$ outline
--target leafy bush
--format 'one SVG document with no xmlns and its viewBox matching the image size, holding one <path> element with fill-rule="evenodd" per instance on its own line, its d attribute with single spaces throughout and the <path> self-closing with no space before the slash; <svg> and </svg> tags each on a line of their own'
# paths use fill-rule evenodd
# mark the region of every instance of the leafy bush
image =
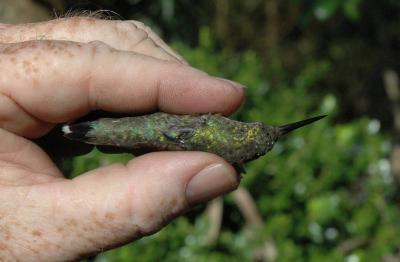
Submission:
<svg viewBox="0 0 400 262">
<path fill-rule="evenodd" d="M 225 50 L 215 51 L 211 33 L 206 27 L 200 31 L 199 48 L 190 48 L 181 43 L 175 43 L 174 47 L 194 66 L 202 69 L 211 74 L 236 80 L 247 86 L 247 99 L 240 111 L 233 116 L 244 121 L 260 121 L 276 125 L 284 124 L 319 114 L 328 114 L 327 118 L 294 133 L 278 142 L 272 152 L 246 166 L 247 174 L 243 176 L 242 185 L 249 189 L 265 221 L 263 228 L 257 235 L 249 234 L 243 227 L 243 220 L 233 206 L 230 196 L 225 197 L 225 209 L 224 222 L 218 244 L 213 247 L 207 246 L 206 233 L 209 223 L 201 207 L 188 216 L 179 218 L 157 234 L 142 239 L 132 244 L 99 255 L 95 261 L 130 261 L 134 258 L 141 261 L 250 261 L 254 259 L 253 251 L 267 240 L 273 240 L 279 261 L 378 261 L 386 254 L 395 252 L 400 243 L 400 224 L 397 220 L 400 215 L 400 210 L 394 203 L 395 185 L 389 173 L 387 157 L 390 145 L 380 130 L 379 122 L 373 119 L 363 118 L 347 123 L 335 123 L 335 115 L 338 109 L 334 94 L 314 94 L 311 89 L 330 74 L 330 61 L 310 61 L 296 77 L 283 77 L 273 85 L 267 79 L 261 61 L 254 52 L 248 51 L 238 55 Z M 130 159 L 127 155 L 107 155 L 93 152 L 88 156 L 76 158 L 73 163 L 73 173 L 80 173 L 101 164 Z"/>
</svg>

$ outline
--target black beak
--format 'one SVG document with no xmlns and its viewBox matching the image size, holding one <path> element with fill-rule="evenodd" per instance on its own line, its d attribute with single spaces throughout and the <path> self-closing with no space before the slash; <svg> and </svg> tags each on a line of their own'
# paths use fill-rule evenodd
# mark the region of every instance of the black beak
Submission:
<svg viewBox="0 0 400 262">
<path fill-rule="evenodd" d="M 323 115 L 319 116 L 311 118 L 296 122 L 288 124 L 278 127 L 279 132 L 279 136 L 282 136 L 294 130 L 309 124 L 319 120 L 327 116 L 328 115 Z"/>
</svg>

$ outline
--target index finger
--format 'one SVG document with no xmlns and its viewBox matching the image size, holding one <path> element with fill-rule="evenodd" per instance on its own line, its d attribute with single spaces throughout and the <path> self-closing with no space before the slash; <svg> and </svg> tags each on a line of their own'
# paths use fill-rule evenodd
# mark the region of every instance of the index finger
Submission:
<svg viewBox="0 0 400 262">
<path fill-rule="evenodd" d="M 35 40 L 61 40 L 87 43 L 96 40 L 101 41 L 116 49 L 127 51 L 132 51 L 165 60 L 179 61 L 186 64 L 185 60 L 175 52 L 160 38 L 148 27 L 142 23 L 137 21 L 105 20 L 88 17 L 69 17 L 35 23 L 11 25 L 4 25 L 0 24 L 0 43 L 14 43 Z"/>
<path fill-rule="evenodd" d="M 78 118 L 93 110 L 101 110 L 113 112 L 145 112 L 158 110 L 172 113 L 185 114 L 217 112 L 228 115 L 238 108 L 243 99 L 243 89 L 238 85 L 231 82 L 210 76 L 200 71 L 185 65 L 161 60 L 132 52 L 118 51 L 100 42 L 93 42 L 88 44 L 62 41 L 30 41 L 14 44 L 5 44 L 0 46 L 0 69 L 2 73 L 0 80 L 0 98 L 7 102 L 0 103 L 0 127 L 4 128 L 23 136 L 32 138 L 40 136 L 46 133 L 51 125 L 68 121 Z"/>
</svg>

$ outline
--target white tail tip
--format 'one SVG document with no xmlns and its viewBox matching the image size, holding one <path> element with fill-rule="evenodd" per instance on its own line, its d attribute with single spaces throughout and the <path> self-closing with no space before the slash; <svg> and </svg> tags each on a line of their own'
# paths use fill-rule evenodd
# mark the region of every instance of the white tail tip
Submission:
<svg viewBox="0 0 400 262">
<path fill-rule="evenodd" d="M 65 125 L 63 126 L 62 127 L 62 131 L 64 134 L 68 134 L 72 133 L 71 129 L 70 129 L 69 125 Z"/>
</svg>

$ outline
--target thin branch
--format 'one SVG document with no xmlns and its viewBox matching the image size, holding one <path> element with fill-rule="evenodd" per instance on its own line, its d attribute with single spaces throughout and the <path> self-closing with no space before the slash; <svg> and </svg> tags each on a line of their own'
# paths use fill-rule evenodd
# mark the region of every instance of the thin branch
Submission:
<svg viewBox="0 0 400 262">
<path fill-rule="evenodd" d="M 392 69 L 386 69 L 383 73 L 383 77 L 385 89 L 390 101 L 392 105 L 392 111 L 394 119 L 394 123 L 395 139 L 390 156 L 391 173 L 395 179 L 400 180 L 400 142 L 399 138 L 400 132 L 400 91 L 399 78 L 397 73 Z"/>
<path fill-rule="evenodd" d="M 367 238 L 361 237 L 356 237 L 354 238 L 353 238 L 346 240 L 339 245 L 336 249 L 338 252 L 345 255 L 358 248 L 367 244 L 368 244 L 369 240 Z"/>
<path fill-rule="evenodd" d="M 400 133 L 400 90 L 399 79 L 398 75 L 394 70 L 390 69 L 386 69 L 383 74 L 383 77 L 385 89 L 390 101 L 391 101 L 393 114 L 394 118 L 395 130 L 396 133 Z"/>
<path fill-rule="evenodd" d="M 243 215 L 246 221 L 247 225 L 248 225 L 255 228 L 262 228 L 263 224 L 263 221 L 261 215 L 258 210 L 254 201 L 249 192 L 245 188 L 241 187 L 240 187 L 235 191 L 233 192 L 233 196 L 234 200 L 240 211 Z"/>
<path fill-rule="evenodd" d="M 219 237 L 221 228 L 223 213 L 223 201 L 222 197 L 219 197 L 215 199 L 208 203 L 206 211 L 209 221 L 209 226 L 207 234 L 207 241 L 210 246 L 214 246 L 217 242 Z"/>
</svg>

